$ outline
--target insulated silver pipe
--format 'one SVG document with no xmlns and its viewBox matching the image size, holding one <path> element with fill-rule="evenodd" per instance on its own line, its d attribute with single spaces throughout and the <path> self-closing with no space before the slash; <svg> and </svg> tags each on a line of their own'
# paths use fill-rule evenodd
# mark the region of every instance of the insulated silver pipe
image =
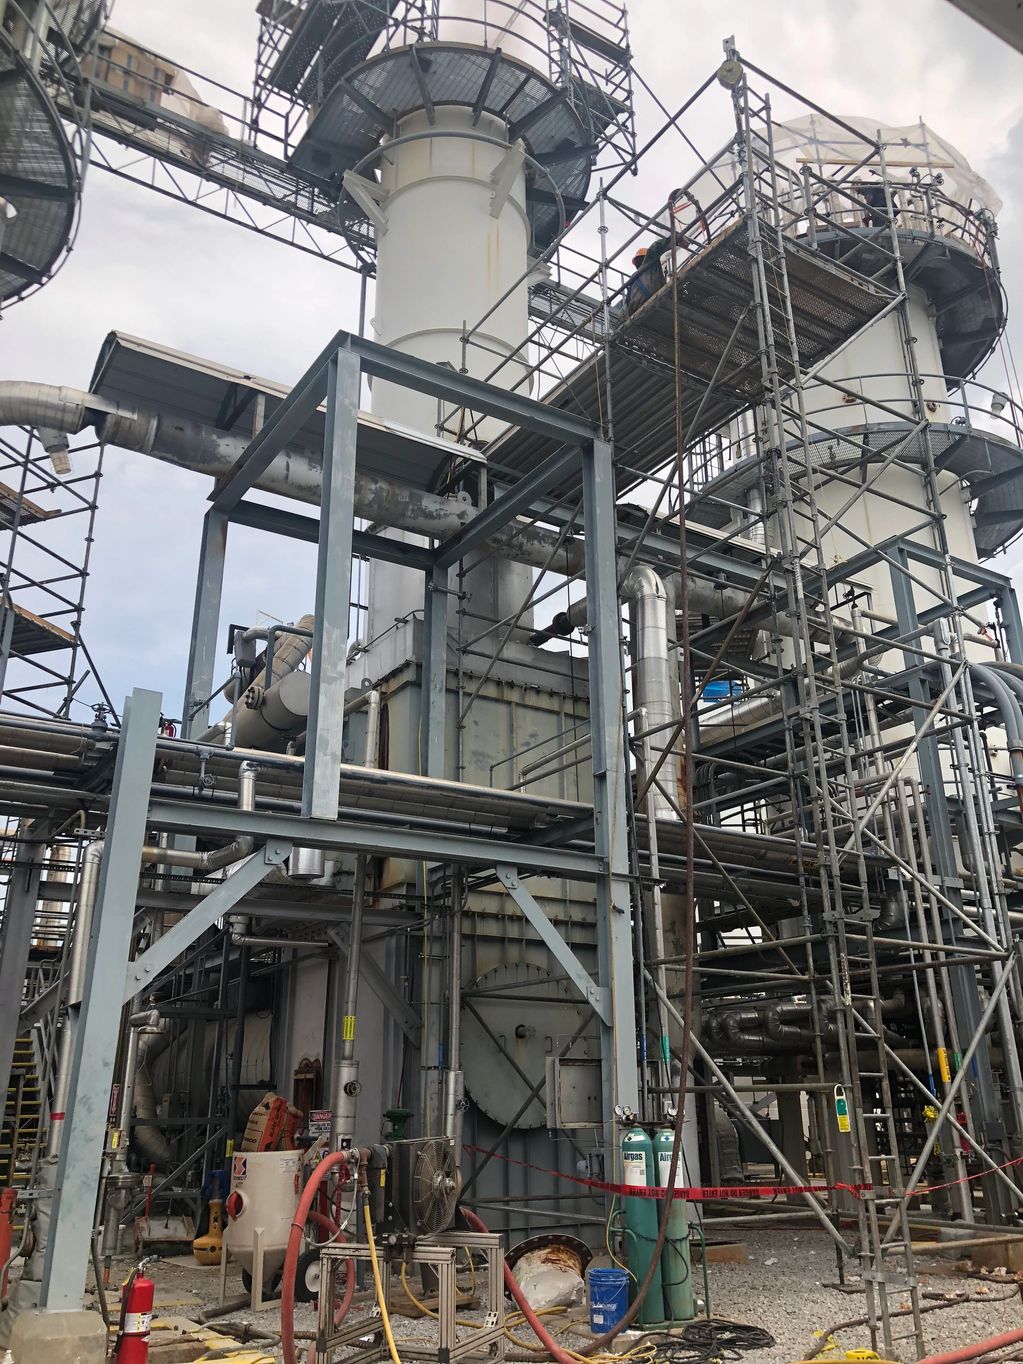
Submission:
<svg viewBox="0 0 1023 1364">
<path fill-rule="evenodd" d="M 620 595 L 631 604 L 633 677 L 632 686 L 634 705 L 645 713 L 645 728 L 649 737 L 651 771 L 660 763 L 657 779 L 653 784 L 655 818 L 677 819 L 675 806 L 679 803 L 679 779 L 678 738 L 672 729 L 679 717 L 680 707 L 677 666 L 669 656 L 669 614 L 674 608 L 660 576 L 648 566 L 634 566 L 622 581 Z"/>
<path fill-rule="evenodd" d="M 341 1038 L 336 1046 L 331 1096 L 331 1149 L 337 1150 L 354 1144 L 357 1101 L 360 1086 L 358 1078 L 359 1064 L 355 1057 L 355 1036 L 360 975 L 368 861 L 366 854 L 358 854 L 355 860 L 350 930 L 342 1006 Z M 375 768 L 377 764 L 381 702 L 381 693 L 376 689 L 370 689 L 344 708 L 347 715 L 364 706 L 367 710 L 364 766 Z"/>
<path fill-rule="evenodd" d="M 248 443 L 245 437 L 230 434 L 202 424 L 141 409 L 127 408 L 80 390 L 20 381 L 0 381 L 0 424 L 49 428 L 73 434 L 93 425 L 100 440 L 217 479 L 235 467 Z M 355 515 L 372 522 L 443 540 L 469 523 L 477 512 L 467 494 L 444 497 L 357 470 L 354 489 Z M 519 522 L 499 529 L 480 549 L 499 549 L 504 557 L 569 575 L 582 571 L 583 543 L 569 540 L 551 559 L 559 540 L 555 534 Z M 314 505 L 320 502 L 322 468 L 319 454 L 290 447 L 276 457 L 254 487 Z"/>
</svg>

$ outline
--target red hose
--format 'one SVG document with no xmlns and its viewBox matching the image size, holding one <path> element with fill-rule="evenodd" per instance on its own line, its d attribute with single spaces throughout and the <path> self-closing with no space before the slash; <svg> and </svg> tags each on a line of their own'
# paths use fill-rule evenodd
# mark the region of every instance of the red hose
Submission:
<svg viewBox="0 0 1023 1364">
<path fill-rule="evenodd" d="M 310 1219 L 320 1226 L 327 1225 L 336 1233 L 336 1225 L 321 1213 L 311 1211 L 322 1181 L 338 1166 L 349 1162 L 351 1152 L 339 1151 L 328 1154 L 314 1170 L 301 1195 L 292 1224 L 282 1275 L 281 1304 L 281 1342 L 285 1364 L 299 1364 L 295 1346 L 294 1329 L 295 1281 L 305 1226 Z M 350 1259 L 347 1263 L 347 1278 L 345 1295 L 341 1305 L 342 1314 L 348 1310 L 355 1288 L 354 1264 Z"/>
<path fill-rule="evenodd" d="M 967 1361 L 996 1350 L 1023 1342 L 1023 1330 L 1016 1329 L 958 1349 L 925 1357 L 918 1364 L 957 1364 L 961 1361 Z"/>
<path fill-rule="evenodd" d="M 531 1329 L 544 1347 L 558 1364 L 579 1364 L 560 1347 L 554 1338 L 547 1332 L 540 1319 L 529 1305 L 511 1269 L 505 1263 L 504 1270 L 504 1278 L 505 1286 L 510 1293 Z M 462 1207 L 460 1211 L 463 1218 L 472 1229 L 485 1233 L 489 1230 L 483 1221 L 468 1208 Z"/>
</svg>

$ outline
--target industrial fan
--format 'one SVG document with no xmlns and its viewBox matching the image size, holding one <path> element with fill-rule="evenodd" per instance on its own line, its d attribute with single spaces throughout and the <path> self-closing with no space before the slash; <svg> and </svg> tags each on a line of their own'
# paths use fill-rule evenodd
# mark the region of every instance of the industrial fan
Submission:
<svg viewBox="0 0 1023 1364">
<path fill-rule="evenodd" d="M 391 1230 L 399 1230 L 414 1238 L 440 1233 L 449 1227 L 453 1219 L 461 1185 L 459 1165 L 452 1142 L 442 1137 L 390 1142 L 387 1172 L 385 1225 Z"/>
</svg>

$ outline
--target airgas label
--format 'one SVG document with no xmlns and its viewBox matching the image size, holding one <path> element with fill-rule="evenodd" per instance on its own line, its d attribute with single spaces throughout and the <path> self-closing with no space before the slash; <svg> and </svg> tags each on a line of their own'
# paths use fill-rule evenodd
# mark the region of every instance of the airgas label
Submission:
<svg viewBox="0 0 1023 1364">
<path fill-rule="evenodd" d="M 626 1150 L 622 1152 L 623 1160 L 624 1183 L 628 1185 L 646 1187 L 647 1183 L 646 1170 L 646 1157 L 642 1150 Z"/>
</svg>

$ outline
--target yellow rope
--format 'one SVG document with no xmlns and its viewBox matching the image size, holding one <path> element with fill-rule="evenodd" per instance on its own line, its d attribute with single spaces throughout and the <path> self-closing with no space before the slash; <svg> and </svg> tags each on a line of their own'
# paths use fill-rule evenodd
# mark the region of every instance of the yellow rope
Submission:
<svg viewBox="0 0 1023 1364">
<path fill-rule="evenodd" d="M 371 1261 L 373 1279 L 383 1327 L 392 1364 L 403 1364 L 398 1354 L 389 1318 L 387 1303 L 383 1291 L 371 1219 L 367 1200 L 364 1204 L 364 1219 Z"/>
<path fill-rule="evenodd" d="M 618 1354 L 608 1352 L 591 1356 L 587 1356 L 562 1346 L 565 1353 L 581 1364 L 616 1364 L 620 1361 L 641 1361 L 645 1364 L 651 1364 L 656 1354 L 655 1342 L 641 1344 L 626 1352 Z M 527 1351 L 544 1355 L 548 1353 L 545 1347 L 537 1343 L 529 1343 L 514 1334 L 511 1328 L 527 1321 L 523 1313 L 519 1312 L 510 1315 L 506 1322 L 503 1333 L 512 1344 Z M 414 1294 L 408 1282 L 406 1267 L 403 1262 L 400 1273 L 402 1286 L 408 1298 L 424 1315 L 437 1319 L 438 1313 L 432 1310 Z M 563 1305 L 539 1309 L 534 1313 L 538 1316 L 563 1315 L 567 1310 Z M 483 1323 L 456 1318 L 456 1325 L 474 1329 L 483 1329 Z M 570 1321 L 562 1331 L 573 1329 Z"/>
</svg>

